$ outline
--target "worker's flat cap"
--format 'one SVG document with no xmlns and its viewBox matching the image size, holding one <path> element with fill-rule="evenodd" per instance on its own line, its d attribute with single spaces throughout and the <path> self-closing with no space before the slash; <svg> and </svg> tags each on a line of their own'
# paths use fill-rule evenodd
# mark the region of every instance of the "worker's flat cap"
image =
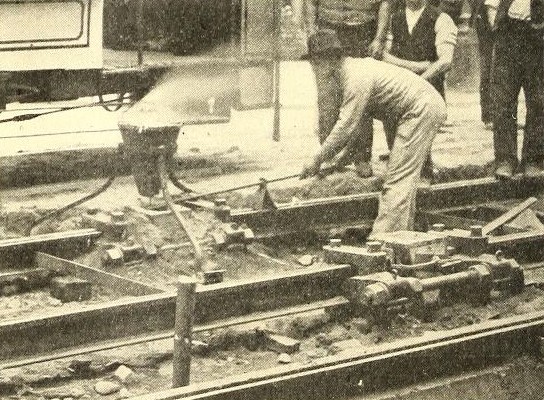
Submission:
<svg viewBox="0 0 544 400">
<path fill-rule="evenodd" d="M 335 31 L 330 29 L 322 29 L 315 33 L 311 35 L 308 39 L 308 56 L 311 57 L 328 54 L 329 55 L 333 54 L 342 55 L 342 46 Z"/>
</svg>

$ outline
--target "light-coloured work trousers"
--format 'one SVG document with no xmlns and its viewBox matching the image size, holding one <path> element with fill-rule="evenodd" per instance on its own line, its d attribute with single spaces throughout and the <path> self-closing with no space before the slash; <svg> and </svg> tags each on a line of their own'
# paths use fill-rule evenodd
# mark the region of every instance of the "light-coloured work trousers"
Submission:
<svg viewBox="0 0 544 400">
<path fill-rule="evenodd" d="M 421 169 L 427 155 L 430 151 L 434 137 L 446 119 L 446 106 L 439 94 L 433 92 L 419 99 L 410 112 L 407 113 L 399 120 L 393 147 L 390 153 L 382 192 L 380 197 L 378 215 L 374 223 L 370 237 L 379 233 L 413 229 L 416 206 L 415 202 Z"/>
</svg>

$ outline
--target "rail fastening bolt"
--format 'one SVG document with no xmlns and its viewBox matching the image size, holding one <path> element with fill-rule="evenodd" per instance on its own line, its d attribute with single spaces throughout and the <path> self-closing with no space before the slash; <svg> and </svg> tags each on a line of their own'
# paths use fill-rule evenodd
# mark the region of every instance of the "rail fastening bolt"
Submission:
<svg viewBox="0 0 544 400">
<path fill-rule="evenodd" d="M 378 241 L 369 241 L 371 242 L 367 242 L 367 251 L 370 253 L 374 253 L 378 252 L 382 250 L 382 243 Z"/>
<path fill-rule="evenodd" d="M 445 224 L 441 223 L 436 223 L 432 225 L 432 230 L 438 232 L 443 232 L 445 229 Z"/>
</svg>

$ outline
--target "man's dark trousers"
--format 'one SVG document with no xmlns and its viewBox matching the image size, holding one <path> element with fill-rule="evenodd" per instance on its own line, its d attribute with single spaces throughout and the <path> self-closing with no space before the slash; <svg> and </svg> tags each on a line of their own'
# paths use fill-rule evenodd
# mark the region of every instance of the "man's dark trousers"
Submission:
<svg viewBox="0 0 544 400">
<path fill-rule="evenodd" d="M 495 158 L 496 162 L 509 161 L 515 169 L 518 163 L 517 154 L 517 110 L 519 91 L 524 89 L 527 112 L 521 162 L 522 166 L 528 163 L 541 163 L 544 155 L 544 76 L 543 53 L 544 43 L 541 30 L 534 30 L 528 23 L 507 18 L 503 25 L 496 31 L 492 80 L 492 90 L 491 94 L 494 101 L 494 138 Z"/>
<path fill-rule="evenodd" d="M 491 82 L 492 64 L 494 33 L 489 25 L 487 18 L 487 12 L 483 0 L 480 0 L 475 23 L 478 40 L 478 45 L 480 61 L 480 82 L 479 89 L 480 95 L 481 117 L 482 122 L 489 123 L 493 121 L 493 104 L 491 96 Z"/>
</svg>

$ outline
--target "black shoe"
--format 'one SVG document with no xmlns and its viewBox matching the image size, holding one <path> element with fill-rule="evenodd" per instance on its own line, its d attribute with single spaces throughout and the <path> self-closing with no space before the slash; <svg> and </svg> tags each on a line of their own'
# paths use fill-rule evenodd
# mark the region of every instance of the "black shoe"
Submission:
<svg viewBox="0 0 544 400">
<path fill-rule="evenodd" d="M 524 167 L 524 176 L 527 178 L 537 178 L 542 176 L 543 175 L 542 170 L 538 164 L 534 163 L 527 163 Z"/>
<path fill-rule="evenodd" d="M 512 178 L 513 174 L 513 169 L 512 165 L 508 162 L 506 161 L 502 161 L 504 162 L 500 162 L 495 170 L 495 177 L 498 179 L 508 179 Z"/>
</svg>

